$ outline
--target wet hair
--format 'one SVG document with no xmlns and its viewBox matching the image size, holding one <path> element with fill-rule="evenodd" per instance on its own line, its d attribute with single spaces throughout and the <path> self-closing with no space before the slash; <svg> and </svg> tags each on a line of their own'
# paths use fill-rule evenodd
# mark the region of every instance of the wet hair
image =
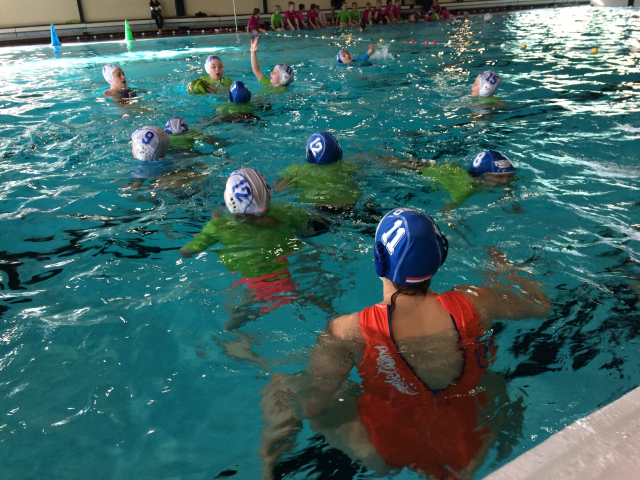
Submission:
<svg viewBox="0 0 640 480">
<path fill-rule="evenodd" d="M 258 15 L 260 13 L 260 9 L 258 8 L 254 8 L 253 11 L 253 15 Z"/>
<path fill-rule="evenodd" d="M 431 279 L 429 279 L 419 284 L 408 286 L 403 285 L 392 282 L 393 285 L 396 290 L 391 298 L 391 302 L 389 310 L 390 319 L 396 305 L 396 299 L 399 295 L 414 296 L 425 296 L 428 292 L 430 287 Z"/>
</svg>

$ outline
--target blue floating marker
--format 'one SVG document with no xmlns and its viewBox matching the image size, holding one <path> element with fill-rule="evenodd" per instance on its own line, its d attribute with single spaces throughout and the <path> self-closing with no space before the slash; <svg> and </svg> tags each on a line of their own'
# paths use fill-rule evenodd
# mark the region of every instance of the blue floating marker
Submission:
<svg viewBox="0 0 640 480">
<path fill-rule="evenodd" d="M 61 44 L 59 40 L 55 30 L 53 24 L 51 24 L 51 45 L 54 46 L 61 46 Z"/>
</svg>

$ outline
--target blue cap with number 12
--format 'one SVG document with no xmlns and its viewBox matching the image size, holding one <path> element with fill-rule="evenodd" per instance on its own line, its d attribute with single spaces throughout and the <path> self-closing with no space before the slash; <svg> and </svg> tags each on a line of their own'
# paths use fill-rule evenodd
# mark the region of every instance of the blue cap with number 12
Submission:
<svg viewBox="0 0 640 480">
<path fill-rule="evenodd" d="M 342 151 L 340 145 L 332 134 L 328 132 L 317 132 L 310 137 L 307 144 L 307 154 L 306 159 L 308 163 L 314 163 L 322 165 L 334 163 L 338 161 L 342 158 Z"/>
<path fill-rule="evenodd" d="M 391 211 L 382 219 L 377 228 L 374 249 L 374 253 L 376 272 L 380 277 L 386 278 L 397 284 L 408 286 L 420 284 L 430 279 L 437 271 L 446 259 L 448 250 L 448 241 L 431 217 L 415 210 L 401 208 Z"/>
</svg>

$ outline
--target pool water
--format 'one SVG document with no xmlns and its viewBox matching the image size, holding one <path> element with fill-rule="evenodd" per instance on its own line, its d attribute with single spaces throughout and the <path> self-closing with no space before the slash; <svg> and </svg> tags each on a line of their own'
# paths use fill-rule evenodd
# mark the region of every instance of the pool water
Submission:
<svg viewBox="0 0 640 480">
<path fill-rule="evenodd" d="M 369 28 L 350 40 L 331 28 L 320 33 L 327 38 L 261 36 L 258 56 L 265 73 L 282 61 L 293 66 L 297 80 L 286 94 L 264 96 L 250 68 L 248 35 L 197 36 L 122 43 L 66 44 L 57 53 L 49 47 L 1 48 L 0 80 L 0 446 L 3 478 L 213 478 L 220 474 L 245 479 L 260 477 L 261 390 L 273 373 L 301 371 L 318 334 L 332 317 L 360 310 L 382 299 L 372 259 L 372 239 L 379 216 L 396 207 L 416 208 L 432 215 L 450 240 L 450 255 L 431 285 L 439 292 L 458 284 L 482 284 L 493 267 L 485 247 L 496 246 L 543 285 L 555 304 L 548 319 L 496 322 L 494 373 L 507 382 L 493 415 L 506 419 L 473 478 L 481 478 L 576 420 L 640 385 L 640 297 L 640 131 L 640 11 L 636 8 L 606 9 L 574 7 L 521 12 L 492 19 Z M 293 288 L 274 295 L 293 298 L 279 305 L 256 294 L 209 251 L 183 260 L 178 252 L 225 205 L 222 196 L 227 175 L 242 166 L 258 169 L 273 185 L 287 166 L 305 161 L 306 140 L 314 131 L 333 131 L 349 161 L 356 163 L 360 203 L 345 214 L 323 213 L 329 231 L 298 239 L 300 247 L 287 256 Z M 185 161 L 206 165 L 192 181 L 170 188 L 148 184 L 131 190 L 131 132 L 143 125 L 163 126 L 175 114 L 214 139 Z M 408 165 L 413 161 L 453 162 L 467 167 L 476 152 L 495 148 L 514 161 L 518 178 L 506 187 L 485 188 L 451 211 L 446 198 Z M 276 467 L 278 478 L 367 478 L 372 474 L 330 446 L 306 424 L 295 446 Z M 223 57 L 226 77 L 244 81 L 252 92 L 259 122 L 229 123 L 214 121 L 214 108 L 227 100 L 222 96 L 188 96 L 185 84 L 204 74 L 203 63 L 210 52 Z M 99 69 L 106 63 L 117 63 L 140 95 L 129 104 L 116 104 L 102 94 L 107 88 Z M 506 104 L 488 108 L 469 99 L 470 85 L 477 74 L 488 68 L 503 76 L 498 94 Z M 369 67 L 336 68 L 335 53 L 346 46 L 356 56 L 366 51 L 369 38 L 385 47 Z M 296 203 L 296 191 L 275 192 L 274 202 Z M 404 468 L 396 478 L 419 478 L 418 474 Z"/>
</svg>

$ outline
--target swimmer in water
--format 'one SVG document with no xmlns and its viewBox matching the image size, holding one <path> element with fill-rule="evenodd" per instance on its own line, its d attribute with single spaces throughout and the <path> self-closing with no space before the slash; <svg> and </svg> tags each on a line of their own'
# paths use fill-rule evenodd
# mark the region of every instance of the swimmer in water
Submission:
<svg viewBox="0 0 640 480">
<path fill-rule="evenodd" d="M 250 168 L 235 170 L 228 178 L 224 194 L 225 205 L 231 214 L 224 216 L 216 211 L 208 223 L 194 239 L 179 250 L 181 257 L 187 258 L 204 251 L 217 244 L 222 245 L 212 250 L 218 254 L 220 262 L 232 273 L 239 273 L 240 279 L 235 283 L 244 285 L 251 294 L 250 303 L 261 302 L 260 312 L 266 313 L 297 300 L 298 295 L 289 270 L 288 255 L 303 249 L 305 245 L 298 237 L 315 235 L 327 230 L 324 222 L 302 207 L 272 202 L 272 189 L 268 181 L 258 172 Z M 227 323 L 227 329 L 240 327 L 237 322 Z M 242 323 L 250 319 L 243 318 Z"/>
<path fill-rule="evenodd" d="M 349 52 L 345 49 L 339 51 L 336 58 L 339 64 L 350 64 L 354 62 L 363 62 L 367 61 L 374 52 L 377 47 L 378 46 L 374 44 L 370 44 L 369 49 L 366 53 L 354 60 Z"/>
<path fill-rule="evenodd" d="M 254 114 L 255 106 L 250 102 L 251 98 L 251 93 L 243 82 L 237 81 L 231 87 L 229 94 L 229 102 L 218 107 L 215 110 L 218 115 L 215 119 L 231 123 L 248 120 L 260 120 Z"/>
<path fill-rule="evenodd" d="M 492 17 L 492 15 L 488 13 L 484 15 L 484 23 L 489 23 L 491 21 Z"/>
<path fill-rule="evenodd" d="M 277 183 L 274 188 L 277 192 L 291 187 L 299 191 L 299 202 L 313 204 L 322 209 L 337 210 L 344 210 L 354 206 L 361 194 L 354 176 L 358 169 L 354 163 L 342 161 L 342 150 L 338 142 L 330 132 L 318 132 L 311 136 L 307 143 L 306 163 L 301 165 L 295 164 L 288 167 L 281 174 L 282 180 Z"/>
<path fill-rule="evenodd" d="M 128 87 L 125 75 L 121 68 L 112 64 L 108 64 L 103 66 L 102 70 L 103 76 L 110 86 L 109 90 L 105 92 L 105 95 L 113 96 L 120 99 L 125 98 L 131 98 L 136 96 L 135 91 Z"/>
<path fill-rule="evenodd" d="M 518 274 L 520 269 L 509 263 L 504 255 L 495 249 L 489 250 L 493 270 L 504 273 L 508 284 L 493 280 L 483 286 L 461 285 L 441 294 L 431 290 L 432 279 L 448 257 L 448 242 L 432 218 L 416 210 L 398 208 L 388 213 L 379 223 L 372 247 L 376 273 L 381 281 L 377 289 L 383 301 L 361 311 L 333 319 L 317 338 L 306 369 L 296 374 L 274 374 L 262 391 L 263 428 L 259 455 L 263 461 L 263 478 L 272 478 L 273 470 L 282 456 L 295 445 L 295 437 L 307 418 L 310 429 L 321 434 L 331 447 L 339 449 L 379 477 L 406 467 L 425 477 L 438 479 L 471 478 L 496 440 L 496 433 L 506 428 L 522 428 L 522 407 L 510 418 L 497 418 L 495 414 L 509 403 L 505 378 L 489 369 L 496 351 L 489 337 L 494 320 L 518 320 L 547 317 L 551 304 L 540 283 Z M 349 380 L 355 367 L 362 383 L 355 388 Z"/>
<path fill-rule="evenodd" d="M 471 97 L 478 97 L 482 103 L 490 103 L 499 102 L 503 99 L 494 95 L 497 91 L 500 84 L 501 76 L 491 70 L 483 72 L 477 76 L 474 82 L 471 86 Z"/>
<path fill-rule="evenodd" d="M 207 75 L 201 77 L 198 79 L 204 81 L 207 85 L 207 94 L 226 93 L 233 82 L 231 78 L 223 77 L 224 69 L 223 63 L 219 57 L 215 55 L 209 55 L 206 60 L 204 67 Z M 191 81 L 187 86 L 187 92 L 190 94 L 192 85 L 195 81 Z"/>
<path fill-rule="evenodd" d="M 450 163 L 434 163 L 430 166 L 419 169 L 420 174 L 430 179 L 438 189 L 447 194 L 449 198 L 443 199 L 447 202 L 446 209 L 451 210 L 461 205 L 472 195 L 477 192 L 484 186 L 492 187 L 505 185 L 513 179 L 516 171 L 511 161 L 498 152 L 489 150 L 477 154 L 472 161 L 470 168 L 466 170 L 458 165 Z"/>
<path fill-rule="evenodd" d="M 135 167 L 131 173 L 132 180 L 131 187 L 138 188 L 147 180 L 154 182 L 156 186 L 164 188 L 180 188 L 191 182 L 201 179 L 202 175 L 197 172 L 192 168 L 185 167 L 184 163 L 165 158 L 170 145 L 170 135 L 158 127 L 147 126 L 137 129 L 132 135 L 132 153 L 134 158 L 142 163 Z M 196 167 L 202 169 L 207 169 L 206 164 Z"/>
<path fill-rule="evenodd" d="M 251 42 L 250 50 L 252 70 L 261 85 L 269 88 L 268 93 L 280 93 L 280 91 L 275 92 L 275 89 L 285 90 L 294 80 L 294 71 L 290 66 L 283 64 L 278 64 L 272 71 L 269 78 L 261 71 L 257 56 L 259 37 L 255 37 Z"/>
</svg>

